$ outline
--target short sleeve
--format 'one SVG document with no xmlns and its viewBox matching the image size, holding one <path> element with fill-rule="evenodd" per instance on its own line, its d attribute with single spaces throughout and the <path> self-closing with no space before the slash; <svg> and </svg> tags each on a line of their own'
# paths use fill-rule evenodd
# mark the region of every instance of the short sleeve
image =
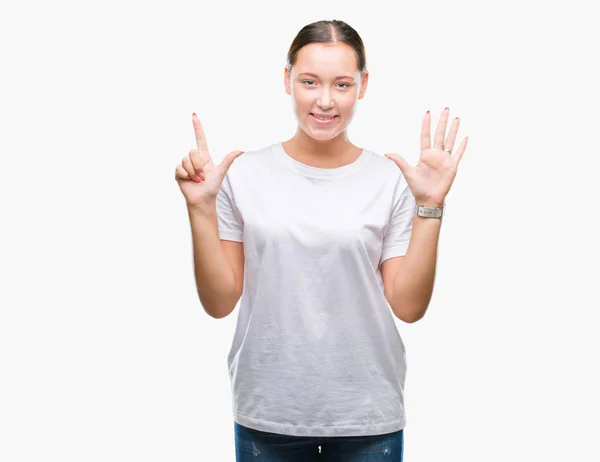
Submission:
<svg viewBox="0 0 600 462">
<path fill-rule="evenodd" d="M 413 219 L 415 211 L 416 203 L 415 199 L 406 182 L 404 180 L 399 182 L 394 195 L 391 214 L 389 222 L 383 238 L 382 253 L 380 264 L 390 258 L 406 255 L 412 230 Z"/>
<path fill-rule="evenodd" d="M 243 242 L 243 220 L 235 202 L 228 173 L 224 178 L 217 196 L 216 201 L 217 215 L 219 236 L 223 240 L 229 240 L 239 242 Z"/>
</svg>

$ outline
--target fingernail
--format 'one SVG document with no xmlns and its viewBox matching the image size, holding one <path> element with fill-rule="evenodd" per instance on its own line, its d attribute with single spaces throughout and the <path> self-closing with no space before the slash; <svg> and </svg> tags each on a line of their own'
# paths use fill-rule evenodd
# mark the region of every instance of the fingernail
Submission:
<svg viewBox="0 0 600 462">
<path fill-rule="evenodd" d="M 194 111 L 193 116 L 196 116 L 196 113 Z"/>
<path fill-rule="evenodd" d="M 429 109 L 426 113 L 426 114 L 430 114 L 430 113 Z"/>
<path fill-rule="evenodd" d="M 198 175 L 200 179 L 204 181 L 206 178 L 205 176 L 201 171 Z"/>
<path fill-rule="evenodd" d="M 448 110 L 450 108 L 448 107 L 447 107 L 443 110 Z"/>
</svg>

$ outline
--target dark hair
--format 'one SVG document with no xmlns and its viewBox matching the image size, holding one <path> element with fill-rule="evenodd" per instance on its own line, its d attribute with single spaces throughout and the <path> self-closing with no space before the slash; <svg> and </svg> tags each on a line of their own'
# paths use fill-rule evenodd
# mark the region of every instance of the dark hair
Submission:
<svg viewBox="0 0 600 462">
<path fill-rule="evenodd" d="M 303 27 L 298 33 L 291 44 L 287 57 L 287 64 L 290 69 L 296 63 L 297 55 L 301 48 L 312 43 L 330 43 L 343 42 L 352 47 L 357 56 L 357 66 L 359 71 L 364 74 L 366 67 L 365 47 L 361 38 L 355 29 L 343 21 L 342 20 L 323 20 L 311 23 Z"/>
</svg>

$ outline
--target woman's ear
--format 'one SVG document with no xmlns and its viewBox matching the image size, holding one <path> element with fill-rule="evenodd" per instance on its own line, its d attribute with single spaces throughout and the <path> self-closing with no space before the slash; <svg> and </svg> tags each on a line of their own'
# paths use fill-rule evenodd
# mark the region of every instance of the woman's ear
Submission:
<svg viewBox="0 0 600 462">
<path fill-rule="evenodd" d="M 369 75 L 368 71 L 365 71 L 362 77 L 361 82 L 361 88 L 359 94 L 358 99 L 362 99 L 367 89 L 368 83 L 368 79 Z"/>
<path fill-rule="evenodd" d="M 291 81 L 290 83 L 291 77 L 291 72 L 290 68 L 286 65 L 284 72 L 284 82 L 285 90 L 288 95 L 291 95 Z"/>
</svg>

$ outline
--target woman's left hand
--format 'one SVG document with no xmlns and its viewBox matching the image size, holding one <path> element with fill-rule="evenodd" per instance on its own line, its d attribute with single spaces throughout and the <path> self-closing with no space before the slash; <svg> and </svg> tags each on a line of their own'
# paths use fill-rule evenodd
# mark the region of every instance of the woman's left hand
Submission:
<svg viewBox="0 0 600 462">
<path fill-rule="evenodd" d="M 431 148 L 431 138 L 430 134 L 431 116 L 428 110 L 422 123 L 421 138 L 421 153 L 416 167 L 412 167 L 399 154 L 386 154 L 386 156 L 395 162 L 401 170 L 416 201 L 417 205 L 436 207 L 442 206 L 453 182 L 457 172 L 458 165 L 464 153 L 469 137 L 464 138 L 458 148 L 457 152 L 452 155 L 452 150 L 454 145 L 460 122 L 458 117 L 454 119 L 446 141 L 444 143 L 447 123 L 449 116 L 449 108 L 445 108 L 440 117 L 435 135 L 433 148 Z"/>
</svg>

